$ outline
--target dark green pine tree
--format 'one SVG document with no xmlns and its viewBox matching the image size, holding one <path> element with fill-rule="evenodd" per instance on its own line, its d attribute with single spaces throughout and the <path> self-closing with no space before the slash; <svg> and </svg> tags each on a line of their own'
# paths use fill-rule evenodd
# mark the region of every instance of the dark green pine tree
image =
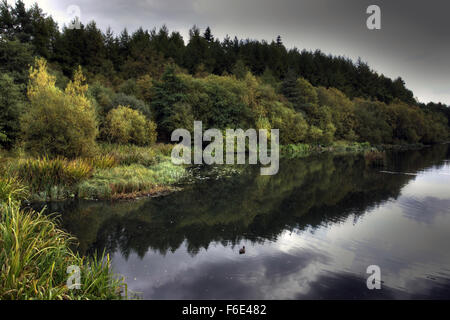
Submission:
<svg viewBox="0 0 450 320">
<path fill-rule="evenodd" d="M 20 122 L 19 120 L 24 108 L 25 95 L 22 91 L 22 87 L 14 83 L 14 79 L 7 74 L 1 72 L 0 77 L 0 146 L 10 149 L 14 144 L 20 133 Z"/>
<path fill-rule="evenodd" d="M 288 100 L 288 101 L 292 103 L 293 107 L 297 110 L 299 110 L 301 106 L 301 92 L 297 84 L 297 76 L 294 70 L 293 69 L 289 69 L 282 83 L 281 88 L 281 92 Z"/>
<path fill-rule="evenodd" d="M 97 28 L 96 23 L 93 21 L 86 26 L 84 34 L 84 44 L 82 53 L 83 59 L 83 63 L 92 73 L 97 74 L 102 71 L 102 67 L 107 56 L 107 50 L 105 46 L 105 41 L 104 36 L 101 30 Z"/>
<path fill-rule="evenodd" d="M 14 36 L 14 19 L 11 6 L 8 4 L 6 0 L 2 0 L 0 3 L 0 39 L 2 39 L 13 40 Z"/>
<path fill-rule="evenodd" d="M 206 40 L 202 36 L 198 27 L 194 25 L 189 32 L 190 38 L 189 42 L 186 48 L 184 60 L 184 66 L 188 69 L 191 74 L 195 74 L 199 65 L 200 64 L 205 62 L 208 49 L 208 44 Z"/>
<path fill-rule="evenodd" d="M 21 84 L 25 85 L 28 81 L 29 65 L 31 65 L 33 61 L 33 47 L 29 44 L 25 43 L 21 43 L 16 40 L 14 41 L 0 41 L 0 74 L 4 73 L 8 73 L 13 77 L 15 82 Z"/>
<path fill-rule="evenodd" d="M 22 0 L 18 0 L 14 9 L 12 10 L 14 18 L 14 22 L 15 34 L 18 40 L 24 43 L 30 42 L 32 36 L 33 30 L 32 20 L 30 11 L 26 10 L 24 2 Z"/>
<path fill-rule="evenodd" d="M 120 58 L 119 49 L 119 42 L 117 38 L 118 37 L 115 37 L 113 32 L 109 26 L 104 37 L 104 39 L 106 50 L 107 59 L 111 61 L 114 68 L 118 69 L 121 62 Z"/>
<path fill-rule="evenodd" d="M 185 100 L 184 90 L 185 91 L 184 85 L 180 79 L 177 77 L 174 65 L 169 65 L 162 76 L 161 80 L 156 82 L 154 86 L 154 96 L 151 105 L 152 109 L 155 113 L 156 121 L 159 124 L 158 129 L 158 136 L 161 141 L 169 141 L 170 139 L 172 128 L 170 121 L 173 114 L 175 105 Z"/>
<path fill-rule="evenodd" d="M 34 4 L 29 11 L 30 16 L 32 20 L 31 33 L 31 42 L 34 46 L 36 55 L 38 55 L 48 59 L 52 58 L 53 50 L 59 31 L 57 23 L 53 20 L 51 16 L 47 17 L 45 13 L 39 8 L 37 4 Z"/>
<path fill-rule="evenodd" d="M 208 26 L 205 31 L 203 36 L 206 41 L 212 43 L 210 42 L 214 42 L 214 36 L 212 34 L 210 27 Z"/>
<path fill-rule="evenodd" d="M 277 37 L 276 43 L 278 46 L 282 46 L 283 45 L 282 38 L 279 34 Z"/>
</svg>

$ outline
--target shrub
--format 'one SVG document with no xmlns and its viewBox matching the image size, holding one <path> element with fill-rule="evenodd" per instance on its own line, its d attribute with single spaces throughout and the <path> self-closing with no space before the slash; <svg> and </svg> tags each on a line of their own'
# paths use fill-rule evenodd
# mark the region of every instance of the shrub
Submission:
<svg viewBox="0 0 450 320">
<path fill-rule="evenodd" d="M 135 79 L 128 79 L 121 84 L 118 89 L 119 92 L 129 96 L 137 96 L 138 91 L 137 84 Z"/>
<path fill-rule="evenodd" d="M 88 93 L 96 100 L 102 111 L 106 113 L 110 110 L 108 109 L 112 104 L 112 98 L 115 94 L 113 90 L 110 88 L 103 86 L 101 83 L 97 82 L 90 86 L 89 87 Z"/>
<path fill-rule="evenodd" d="M 389 124 L 390 118 L 387 105 L 381 102 L 374 102 L 361 99 L 358 98 L 354 100 L 356 106 L 355 113 L 357 120 L 357 129 L 356 129 L 361 141 L 368 141 L 374 144 L 388 143 L 392 143 L 393 135 L 393 127 Z"/>
<path fill-rule="evenodd" d="M 104 118 L 109 111 L 113 108 L 112 99 L 113 98 L 115 94 L 113 90 L 111 88 L 105 87 L 101 84 L 97 82 L 90 86 L 88 91 L 89 95 L 93 97 L 97 103 L 99 115 Z"/>
<path fill-rule="evenodd" d="M 303 78 L 298 78 L 297 81 L 297 85 L 299 89 L 301 94 L 300 93 L 299 101 L 301 106 L 309 104 L 315 105 L 319 103 L 318 94 L 316 88 L 313 87 L 309 81 Z"/>
<path fill-rule="evenodd" d="M 294 144 L 306 141 L 308 130 L 308 125 L 301 113 L 298 113 L 291 109 L 281 105 L 274 109 L 272 120 L 271 122 L 274 129 L 280 129 L 280 144 Z"/>
<path fill-rule="evenodd" d="M 137 79 L 136 83 L 138 94 L 137 93 L 138 98 L 142 100 L 147 102 L 151 102 L 154 93 L 153 88 L 153 80 L 150 75 L 145 75 Z"/>
<path fill-rule="evenodd" d="M 112 141 L 123 144 L 131 143 L 142 146 L 156 143 L 156 123 L 149 121 L 140 112 L 124 106 L 119 106 L 118 108 L 111 110 L 107 117 L 106 130 L 108 138 Z"/>
<path fill-rule="evenodd" d="M 23 138 L 25 142 L 25 148 L 33 154 L 46 155 L 53 157 L 61 155 L 70 158 L 90 155 L 95 151 L 96 145 L 95 141 L 98 131 L 95 110 L 85 94 L 87 90 L 87 85 L 83 85 L 84 78 L 80 69 L 75 73 L 74 81 L 69 83 L 64 93 L 55 86 L 55 78 L 48 74 L 45 59 L 37 59 L 35 66 L 30 68 L 30 84 L 28 88 L 28 96 L 32 105 L 22 118 L 22 124 Z"/>
<path fill-rule="evenodd" d="M 125 93 L 119 93 L 117 94 L 116 94 L 112 97 L 111 104 L 108 108 L 108 112 L 111 110 L 116 108 L 120 106 L 127 106 L 132 109 L 138 111 L 144 115 L 148 120 L 151 120 L 153 116 L 149 105 L 147 105 L 144 101 L 140 100 L 133 96 L 124 94 Z"/>
<path fill-rule="evenodd" d="M 312 105 L 305 107 L 308 122 L 310 125 L 307 141 L 312 143 L 316 143 L 328 145 L 333 142 L 334 136 L 336 129 L 332 121 L 332 116 L 329 108 L 327 107 L 317 106 Z"/>
</svg>

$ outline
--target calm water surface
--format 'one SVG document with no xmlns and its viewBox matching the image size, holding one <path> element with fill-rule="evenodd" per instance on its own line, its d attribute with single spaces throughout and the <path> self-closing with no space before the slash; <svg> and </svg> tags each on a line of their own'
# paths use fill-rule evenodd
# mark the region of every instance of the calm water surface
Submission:
<svg viewBox="0 0 450 320">
<path fill-rule="evenodd" d="M 195 174 L 203 177 L 202 182 L 186 185 L 183 191 L 161 198 L 147 199 L 134 202 L 81 202 L 50 205 L 50 210 L 62 213 L 62 225 L 80 240 L 80 253 L 89 254 L 105 249 L 111 254 L 114 271 L 126 277 L 129 289 L 145 299 L 360 299 L 450 299 L 450 152 L 448 144 L 420 150 L 389 154 L 383 167 L 369 166 L 362 156 L 339 156 L 325 155 L 312 158 L 282 161 L 279 174 L 272 177 L 259 176 L 259 168 L 247 168 L 240 174 L 225 178 L 201 170 Z M 380 265 L 382 276 L 382 290 L 367 290 L 368 265 Z M 239 249 L 246 246 L 246 254 L 240 256 Z"/>
</svg>

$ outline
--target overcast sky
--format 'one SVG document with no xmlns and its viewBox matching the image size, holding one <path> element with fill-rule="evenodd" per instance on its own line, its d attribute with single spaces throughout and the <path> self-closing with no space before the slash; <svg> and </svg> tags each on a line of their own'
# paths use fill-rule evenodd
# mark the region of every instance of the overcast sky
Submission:
<svg viewBox="0 0 450 320">
<path fill-rule="evenodd" d="M 170 30 L 180 31 L 187 42 L 189 29 L 196 23 L 203 31 L 206 26 L 210 26 L 214 35 L 221 39 L 228 34 L 232 37 L 273 40 L 279 34 L 288 48 L 296 47 L 300 49 L 320 49 L 326 53 L 346 56 L 356 60 L 359 56 L 378 72 L 393 78 L 400 76 L 405 80 L 406 84 L 422 102 L 439 101 L 450 104 L 450 64 L 447 60 L 450 56 L 450 1 L 446 0 L 312 0 L 118 0 L 99 1 L 76 0 L 40 0 L 38 5 L 61 25 L 70 23 L 71 16 L 68 12 L 69 6 L 74 5 L 80 7 L 82 23 L 86 23 L 94 19 L 103 31 L 109 26 L 118 34 L 125 26 L 131 32 L 141 26 L 145 29 L 152 29 L 166 24 Z M 380 5 L 382 15 L 382 30 L 368 30 L 366 26 L 367 15 L 366 10 L 370 4 Z M 31 5 L 35 0 L 25 0 L 26 5 Z"/>
</svg>

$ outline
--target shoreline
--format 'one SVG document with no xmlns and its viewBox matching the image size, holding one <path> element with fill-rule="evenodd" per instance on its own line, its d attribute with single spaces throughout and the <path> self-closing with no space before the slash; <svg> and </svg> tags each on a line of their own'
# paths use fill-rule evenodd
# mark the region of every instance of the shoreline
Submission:
<svg viewBox="0 0 450 320">
<path fill-rule="evenodd" d="M 295 145 L 283 145 L 280 149 L 280 157 L 289 159 L 302 158 L 306 158 L 317 155 L 324 154 L 346 155 L 347 154 L 366 154 L 370 153 L 376 157 L 380 157 L 383 153 L 391 151 L 397 152 L 402 151 L 419 150 L 433 145 L 415 144 L 381 145 L 372 145 L 365 143 L 345 142 L 337 143 L 330 146 L 315 146 L 303 144 Z M 149 198 L 155 198 L 162 197 L 184 190 L 179 185 L 183 178 L 189 177 L 189 175 L 185 175 L 172 184 L 164 185 L 155 185 L 147 189 L 138 190 L 129 192 L 114 193 L 108 196 L 102 197 L 81 197 L 77 194 L 70 197 L 65 197 L 54 199 L 38 200 L 41 196 L 35 193 L 30 196 L 35 199 L 26 202 L 30 205 L 37 203 L 43 203 L 60 202 L 76 200 L 91 201 L 136 201 Z M 152 184 L 153 181 L 146 180 L 145 183 Z M 449 142 L 438 143 L 441 144 L 448 144 Z M 198 183 L 194 177 L 194 183 Z M 182 170 L 187 171 L 184 166 Z"/>
</svg>

